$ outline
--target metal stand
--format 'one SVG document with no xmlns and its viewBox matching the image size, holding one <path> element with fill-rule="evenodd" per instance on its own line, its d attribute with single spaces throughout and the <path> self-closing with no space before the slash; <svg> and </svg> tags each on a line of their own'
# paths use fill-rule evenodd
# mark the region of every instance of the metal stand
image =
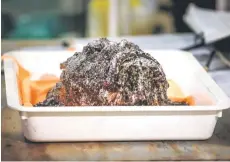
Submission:
<svg viewBox="0 0 230 162">
<path fill-rule="evenodd" d="M 194 45 L 191 46 L 183 49 L 181 50 L 185 50 L 187 51 L 202 47 L 206 47 L 211 46 L 206 44 L 205 45 L 205 41 L 203 33 L 199 33 L 201 34 L 195 34 L 194 41 Z M 211 49 L 211 53 L 204 68 L 208 71 L 211 63 L 213 59 L 216 54 L 216 50 L 215 49 Z"/>
<path fill-rule="evenodd" d="M 209 57 L 205 66 L 205 68 L 208 72 L 212 59 L 213 60 L 214 55 L 216 54 L 216 50 L 214 48 L 211 52 L 210 56 Z"/>
</svg>

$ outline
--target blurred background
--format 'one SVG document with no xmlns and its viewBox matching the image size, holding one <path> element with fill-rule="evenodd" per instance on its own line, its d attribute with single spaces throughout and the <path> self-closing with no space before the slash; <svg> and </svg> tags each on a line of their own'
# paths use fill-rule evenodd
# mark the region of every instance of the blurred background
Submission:
<svg viewBox="0 0 230 162">
<path fill-rule="evenodd" d="M 2 17 L 1 21 L 2 25 L 2 39 L 13 40 L 29 40 L 33 39 L 38 40 L 72 37 L 98 37 L 132 35 L 148 35 L 164 33 L 177 33 L 190 32 L 190 30 L 181 19 L 189 3 L 193 3 L 200 7 L 219 10 L 230 10 L 230 5 L 229 0 L 38 0 L 2 0 Z M 110 9 L 114 11 L 111 16 Z"/>
<path fill-rule="evenodd" d="M 207 23 L 212 25 L 205 25 L 205 30 L 212 34 L 215 32 L 215 36 L 222 35 L 228 35 L 228 40 L 222 41 L 218 41 L 210 45 L 203 46 L 202 42 L 199 44 L 206 48 L 198 52 L 192 50 L 192 52 L 203 66 L 210 70 L 210 65 L 212 61 L 212 66 L 211 70 L 216 70 L 229 69 L 230 65 L 230 50 L 229 46 L 230 38 L 229 39 L 230 32 L 229 28 L 230 24 L 230 0 L 2 0 L 1 34 L 2 54 L 9 51 L 16 50 L 65 50 L 71 46 L 73 50 L 76 49 L 78 44 L 83 45 L 96 37 L 111 37 L 120 39 L 124 38 L 137 44 L 143 49 L 176 49 L 191 50 L 190 46 L 196 45 L 197 36 L 185 22 L 183 17 L 187 11 L 188 6 L 192 3 L 198 7 L 206 10 L 206 16 L 201 21 L 209 17 Z M 224 19 L 218 22 L 219 18 L 217 17 L 214 19 L 209 11 L 224 11 Z M 195 17 L 201 17 L 195 12 L 191 15 Z M 225 30 L 221 28 L 215 29 L 220 23 Z M 195 20 L 190 21 L 195 24 Z"/>
<path fill-rule="evenodd" d="M 137 44 L 144 49 L 168 49 L 182 49 L 194 45 L 194 31 L 184 22 L 183 17 L 187 11 L 188 6 L 192 3 L 199 8 L 215 11 L 230 11 L 230 0 L 38 0 L 2 0 L 1 35 L 2 53 L 14 50 L 29 48 L 35 50 L 61 50 L 72 45 L 75 49 L 77 44 L 85 44 L 90 40 L 96 37 L 106 37 L 125 38 Z M 228 47 L 229 41 L 217 43 L 224 47 Z M 209 66 L 213 55 L 209 55 L 212 57 L 206 59 L 205 65 Z M 224 64 L 230 67 L 230 62 L 224 59 Z M 211 16 L 209 22 L 213 24 Z M 228 17 L 229 21 L 222 20 L 230 23 L 229 14 Z M 226 52 L 230 53 L 229 47 Z M 230 24 L 221 24 L 227 25 L 227 29 Z M 227 57 L 230 57 L 228 53 Z M 215 22 L 219 19 L 217 18 Z"/>
<path fill-rule="evenodd" d="M 96 37 L 102 37 L 125 38 L 137 44 L 144 49 L 181 49 L 188 48 L 192 45 L 193 47 L 196 35 L 184 21 L 183 17 L 187 11 L 188 6 L 192 3 L 197 7 L 211 11 L 230 11 L 230 0 L 38 0 L 2 0 L 2 15 L 1 24 L 2 53 L 14 50 L 29 48 L 35 50 L 62 50 L 66 47 L 72 46 L 76 49 L 76 44 L 85 44 Z M 227 55 L 221 56 L 223 65 L 230 67 L 230 62 L 228 61 L 230 50 L 228 46 L 230 39 L 226 41 L 218 42 L 212 46 L 216 49 L 218 43 L 218 50 L 225 53 L 227 50 Z M 221 22 L 228 30 L 220 32 L 216 29 L 216 35 L 230 32 L 229 27 L 230 23 L 227 24 L 222 22 L 230 22 L 230 18 L 227 14 L 225 19 Z M 212 52 L 208 51 L 210 57 L 204 61 L 203 65 L 209 67 L 211 61 L 213 57 Z M 218 18 L 217 17 L 214 23 L 211 15 L 209 20 L 206 22 L 212 24 L 217 24 Z M 205 27 L 205 30 L 215 30 Z M 199 17 L 199 14 L 195 15 L 193 12 L 193 16 Z M 196 23 L 193 19 L 192 23 Z"/>
</svg>

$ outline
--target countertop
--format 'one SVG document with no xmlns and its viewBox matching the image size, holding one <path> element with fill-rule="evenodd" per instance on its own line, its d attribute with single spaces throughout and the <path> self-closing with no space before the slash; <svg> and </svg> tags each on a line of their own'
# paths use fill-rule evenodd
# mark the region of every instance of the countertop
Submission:
<svg viewBox="0 0 230 162">
<path fill-rule="evenodd" d="M 33 161 L 40 160 L 46 161 L 47 160 L 83 160 L 87 161 L 94 160 L 139 160 L 137 161 L 144 160 L 230 160 L 230 109 L 224 110 L 223 113 L 223 117 L 218 120 L 213 136 L 209 139 L 204 141 L 147 141 L 125 142 L 80 142 L 58 143 L 33 143 L 25 140 L 22 132 L 19 114 L 18 112 L 10 109 L 6 106 L 4 77 L 2 73 L 1 84 L 2 88 L 1 92 L 2 96 L 1 100 L 2 114 L 2 141 L 1 148 L 2 160 L 8 160 L 12 161 L 21 160 L 29 160 Z M 230 69 L 225 67 L 216 57 L 212 64 L 212 70 L 215 70 L 209 73 L 225 92 L 230 96 Z M 205 61 L 207 56 L 196 55 L 196 56 L 202 65 Z"/>
</svg>

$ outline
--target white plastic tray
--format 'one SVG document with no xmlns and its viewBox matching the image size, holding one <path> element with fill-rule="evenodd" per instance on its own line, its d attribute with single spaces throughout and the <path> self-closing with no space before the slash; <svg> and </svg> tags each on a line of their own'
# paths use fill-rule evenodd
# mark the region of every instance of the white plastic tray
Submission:
<svg viewBox="0 0 230 162">
<path fill-rule="evenodd" d="M 133 106 L 129 107 L 115 106 L 103 106 L 99 107 L 95 106 L 73 107 L 24 107 L 19 104 L 18 90 L 16 76 L 17 66 L 10 60 L 5 60 L 4 65 L 6 84 L 6 88 L 7 102 L 10 108 L 20 111 L 24 134 L 27 139 L 33 141 L 89 141 L 134 140 L 199 140 L 208 139 L 213 133 L 218 117 L 221 117 L 222 110 L 230 107 L 230 101 L 226 94 L 222 91 L 190 53 L 172 50 L 158 50 L 156 51 L 146 51 L 153 55 L 162 65 L 168 79 L 172 79 L 178 83 L 186 95 L 191 95 L 195 98 L 196 106 L 163 106 L 159 107 L 151 106 Z M 6 54 L 13 56 L 27 69 L 33 74 L 32 78 L 35 79 L 46 72 L 60 76 L 59 63 L 65 60 L 73 54 L 69 52 L 21 52 L 16 51 Z"/>
</svg>

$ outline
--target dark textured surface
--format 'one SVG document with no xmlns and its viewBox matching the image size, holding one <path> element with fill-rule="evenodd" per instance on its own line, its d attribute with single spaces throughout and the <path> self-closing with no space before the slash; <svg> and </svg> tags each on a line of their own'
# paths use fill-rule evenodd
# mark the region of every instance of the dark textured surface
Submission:
<svg viewBox="0 0 230 162">
<path fill-rule="evenodd" d="M 45 107 L 52 106 L 50 107 L 55 106 L 53 107 L 61 106 L 65 106 L 54 98 L 52 96 L 51 98 L 47 98 L 42 102 L 40 102 L 34 105 L 34 107 Z"/>
<path fill-rule="evenodd" d="M 138 105 L 169 105 L 171 103 L 167 96 L 167 90 L 169 86 L 164 72 L 159 62 L 149 54 L 143 51 L 135 44 L 124 39 L 118 42 L 114 42 L 104 38 L 100 38 L 90 42 L 83 48 L 82 52 L 77 52 L 71 57 L 61 64 L 62 73 L 60 77 L 60 82 L 65 90 L 64 98 L 56 95 L 52 96 L 62 103 L 67 106 L 71 106 L 88 105 L 92 106 L 115 105 L 129 106 Z M 58 90 L 55 86 L 53 91 Z"/>
</svg>

